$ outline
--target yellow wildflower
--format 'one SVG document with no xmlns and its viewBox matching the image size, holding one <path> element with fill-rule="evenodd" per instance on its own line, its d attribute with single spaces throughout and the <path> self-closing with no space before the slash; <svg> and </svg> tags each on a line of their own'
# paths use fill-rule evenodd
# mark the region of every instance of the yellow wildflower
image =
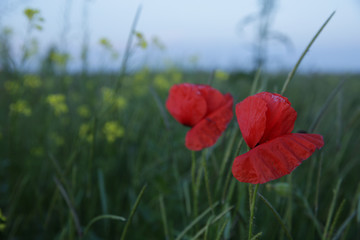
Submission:
<svg viewBox="0 0 360 240">
<path fill-rule="evenodd" d="M 64 114 L 68 112 L 68 108 L 65 101 L 66 100 L 64 95 L 62 94 L 52 94 L 47 97 L 46 100 L 53 109 L 54 110 L 56 115 L 58 116 Z"/>
<path fill-rule="evenodd" d="M 41 81 L 38 76 L 34 75 L 25 75 L 24 80 L 24 86 L 27 87 L 34 88 L 38 88 L 42 85 Z"/>
<path fill-rule="evenodd" d="M 10 112 L 14 113 L 18 113 L 23 115 L 26 116 L 30 116 L 32 112 L 31 109 L 26 101 L 20 99 L 14 103 L 10 104 Z"/>
<path fill-rule="evenodd" d="M 5 90 L 11 94 L 13 95 L 17 94 L 20 90 L 20 84 L 14 81 L 5 81 L 4 86 Z"/>
<path fill-rule="evenodd" d="M 89 142 L 89 143 L 93 141 L 93 135 L 91 131 L 91 124 L 89 123 L 84 123 L 80 125 L 79 132 L 79 138 L 88 142 Z"/>
<path fill-rule="evenodd" d="M 106 122 L 103 128 L 103 133 L 105 134 L 107 141 L 111 143 L 115 141 L 117 138 L 121 138 L 124 134 L 124 129 L 118 122 L 114 121 L 108 121 L 110 122 Z"/>
</svg>

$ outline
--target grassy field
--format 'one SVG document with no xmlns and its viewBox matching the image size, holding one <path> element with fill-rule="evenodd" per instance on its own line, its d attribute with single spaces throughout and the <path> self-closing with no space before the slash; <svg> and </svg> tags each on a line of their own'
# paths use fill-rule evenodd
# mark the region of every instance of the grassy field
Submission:
<svg viewBox="0 0 360 240">
<path fill-rule="evenodd" d="M 175 84 L 187 82 L 201 84 L 209 84 L 223 93 L 231 93 L 236 104 L 252 94 L 263 91 L 281 93 L 287 74 L 209 71 L 189 70 L 173 67 L 160 71 L 143 68 L 132 72 L 127 69 L 130 47 L 144 48 L 148 45 L 141 34 L 132 29 L 120 70 L 116 73 L 99 72 L 91 73 L 85 68 L 77 73 L 68 73 L 69 56 L 53 48 L 34 71 L 27 71 L 25 66 L 33 61 L 37 53 L 32 32 L 41 30 L 42 19 L 37 10 L 27 9 L 23 11 L 28 19 L 28 39 L 24 40 L 22 58 L 14 63 L 11 53 L 12 45 L 9 31 L 3 31 L 0 36 L 0 239 L 194 239 L 247 239 L 253 186 L 239 182 L 232 176 L 231 167 L 235 157 L 248 151 L 234 116 L 225 132 L 214 146 L 199 152 L 191 152 L 184 145 L 187 129 L 174 120 L 164 106 L 170 87 Z M 259 186 L 255 204 L 253 239 L 324 239 L 360 239 L 360 179 L 359 175 L 360 115 L 360 74 L 296 74 L 284 93 L 298 114 L 294 132 L 303 131 L 322 134 L 325 144 L 291 174 Z M 105 38 L 100 42 L 110 54 L 117 53 Z M 83 56 L 83 66 L 86 66 L 86 45 Z M 132 36 L 139 42 L 131 42 Z"/>
<path fill-rule="evenodd" d="M 210 83 L 224 93 L 230 91 L 236 103 L 248 96 L 253 86 L 255 75 L 248 73 L 234 73 L 186 72 L 173 68 L 162 72 L 153 72 L 146 69 L 124 76 L 100 74 L 86 75 L 57 74 L 40 72 L 35 74 L 0 73 L 0 207 L 2 214 L 0 233 L 1 239 L 117 239 L 182 239 L 247 239 L 249 217 L 248 184 L 238 182 L 231 174 L 231 165 L 241 141 L 241 133 L 234 117 L 225 133 L 214 147 L 195 153 L 196 167 L 192 166 L 192 154 L 184 145 L 184 139 L 187 128 L 179 124 L 169 115 L 164 106 L 170 86 L 180 82 Z M 287 239 L 282 223 L 294 239 L 358 239 L 360 235 L 359 227 L 360 217 L 359 213 L 360 189 L 358 171 L 359 167 L 360 121 L 359 94 L 360 84 L 358 75 L 309 75 L 295 75 L 285 94 L 292 103 L 298 115 L 294 131 L 311 129 L 324 136 L 325 145 L 290 175 L 260 186 L 259 191 L 264 198 L 258 197 L 256 204 L 254 234 L 262 232 L 260 239 Z M 280 92 L 286 76 L 281 74 L 261 74 L 255 91 Z M 209 203 L 205 185 L 202 157 L 206 159 L 212 205 L 212 209 Z M 239 150 L 244 153 L 247 147 L 243 144 Z M 274 209 L 283 221 L 278 221 Z"/>
</svg>

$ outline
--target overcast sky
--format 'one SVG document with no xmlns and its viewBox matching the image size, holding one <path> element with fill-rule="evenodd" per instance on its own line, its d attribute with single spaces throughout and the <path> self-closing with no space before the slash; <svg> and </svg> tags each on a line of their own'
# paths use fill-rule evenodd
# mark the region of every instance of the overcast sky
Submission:
<svg viewBox="0 0 360 240">
<path fill-rule="evenodd" d="M 26 34 L 26 19 L 23 14 L 23 9 L 27 7 L 39 9 L 45 20 L 43 31 L 32 36 L 39 38 L 42 53 L 52 44 L 56 44 L 61 49 L 68 49 L 72 56 L 72 66 L 78 66 L 84 31 L 86 25 L 89 30 L 90 59 L 93 67 L 109 67 L 114 66 L 119 63 L 112 60 L 99 44 L 99 39 L 105 37 L 110 41 L 121 56 L 124 50 L 128 33 L 137 8 L 141 4 L 142 10 L 137 29 L 148 41 L 156 35 L 166 47 L 166 51 L 161 51 L 151 48 L 145 51 L 138 48 L 136 56 L 132 60 L 134 64 L 144 63 L 155 66 L 164 66 L 164 58 L 186 66 L 195 55 L 198 60 L 198 66 L 213 69 L 250 68 L 253 62 L 253 45 L 256 41 L 256 21 L 240 28 L 240 23 L 248 16 L 259 11 L 259 1 L 220 0 L 184 0 L 180 1 L 160 0 L 131 0 L 126 1 L 112 0 L 0 0 L 0 25 L 13 28 L 12 43 L 19 49 L 23 42 Z M 271 28 L 274 33 L 281 33 L 291 40 L 292 47 L 288 48 L 277 41 L 270 41 L 269 48 L 269 69 L 287 69 L 293 66 L 303 50 L 322 24 L 335 9 L 335 15 L 313 46 L 301 65 L 301 69 L 311 71 L 360 71 L 360 0 L 278 0 Z M 84 10 L 87 6 L 88 21 L 84 25 Z"/>
</svg>

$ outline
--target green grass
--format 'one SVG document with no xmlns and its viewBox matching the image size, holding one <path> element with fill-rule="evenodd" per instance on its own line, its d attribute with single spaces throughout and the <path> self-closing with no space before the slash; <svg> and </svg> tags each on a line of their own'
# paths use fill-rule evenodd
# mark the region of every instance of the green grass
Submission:
<svg viewBox="0 0 360 240">
<path fill-rule="evenodd" d="M 191 152 L 184 147 L 184 139 L 187 128 L 178 124 L 164 108 L 169 87 L 176 82 L 208 83 L 211 73 L 204 72 L 184 72 L 178 69 L 170 69 L 163 72 L 152 72 L 145 69 L 124 77 L 119 93 L 111 92 L 116 76 L 103 74 L 83 75 L 69 75 L 37 73 L 32 75 L 0 73 L 0 208 L 6 218 L 5 229 L 0 231 L 0 237 L 7 239 L 79 239 L 79 233 L 87 229 L 84 239 L 120 239 L 126 226 L 125 239 L 177 239 L 181 233 L 181 239 L 203 238 L 212 239 L 246 239 L 248 234 L 249 205 L 247 184 L 237 182 L 230 171 L 241 137 L 235 118 L 217 144 L 208 150 L 206 155 L 196 151 L 193 161 Z M 329 75 L 310 74 L 294 76 L 285 93 L 298 113 L 294 131 L 308 130 L 321 112 L 315 132 L 324 135 L 325 145 L 292 173 L 291 182 L 285 177 L 260 186 L 258 190 L 276 211 L 278 216 L 258 197 L 255 205 L 253 236 L 261 232 L 260 239 L 287 239 L 280 217 L 294 239 L 357 239 L 359 235 L 357 216 L 360 191 L 358 168 L 360 122 L 359 95 L 360 83 L 358 75 Z M 212 85 L 224 92 L 230 92 L 237 103 L 249 95 L 255 75 L 244 73 L 232 73 L 227 80 L 214 79 Z M 257 91 L 280 92 L 287 74 L 260 74 Z M 348 79 L 331 100 L 327 98 L 343 78 Z M 48 97 L 52 94 L 60 94 L 65 97 L 51 105 Z M 41 83 L 36 87 L 30 87 L 28 78 Z M 116 123 L 108 126 L 110 130 L 106 131 L 105 127 L 108 122 Z M 239 153 L 245 152 L 247 148 L 243 144 Z M 13 105 L 21 100 L 27 104 Z M 206 160 L 206 176 L 203 169 Z"/>
</svg>

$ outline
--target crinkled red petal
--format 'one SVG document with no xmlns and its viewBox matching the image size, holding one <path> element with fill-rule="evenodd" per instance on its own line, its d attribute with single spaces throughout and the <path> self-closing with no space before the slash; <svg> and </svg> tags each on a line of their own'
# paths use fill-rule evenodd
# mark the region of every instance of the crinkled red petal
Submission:
<svg viewBox="0 0 360 240">
<path fill-rule="evenodd" d="M 287 98 L 277 94 L 267 92 L 263 92 L 253 96 L 258 97 L 265 101 L 267 104 L 268 109 L 266 113 L 266 128 L 260 143 L 262 143 L 275 138 L 292 132 L 297 115 L 296 111 L 292 108 L 290 103 Z"/>
<path fill-rule="evenodd" d="M 207 111 L 207 106 L 206 101 L 199 90 L 198 90 L 197 86 L 193 84 L 186 83 L 182 84 L 175 85 L 170 89 L 168 98 L 166 102 L 166 107 L 172 116 L 179 122 L 185 125 L 189 126 L 193 126 L 199 122 L 205 115 Z"/>
<path fill-rule="evenodd" d="M 207 111 L 206 115 L 208 115 L 215 111 L 219 108 L 225 103 L 225 99 L 223 94 L 219 91 L 216 89 L 215 89 L 208 85 L 197 85 L 198 89 L 201 93 L 205 100 L 207 104 Z"/>
<path fill-rule="evenodd" d="M 191 150 L 196 151 L 202 150 L 204 148 L 209 147 L 215 144 L 217 140 L 225 130 L 228 124 L 231 120 L 233 116 L 233 112 L 232 108 L 233 104 L 233 97 L 229 94 L 224 95 L 225 100 L 225 104 L 221 107 L 211 114 L 207 116 L 197 124 L 190 130 L 188 132 L 186 136 L 185 143 L 186 147 Z"/>
<path fill-rule="evenodd" d="M 266 119 L 267 105 L 265 101 L 255 95 L 248 97 L 241 102 L 236 105 L 236 114 L 238 123 L 244 139 L 248 146 L 251 148 L 255 147 L 260 141 L 262 139 L 266 126 Z"/>
<path fill-rule="evenodd" d="M 305 134 L 296 133 L 292 134 L 287 134 L 260 145 L 251 150 L 250 151 L 235 158 L 232 168 L 232 172 L 237 181 L 255 184 L 262 184 L 279 178 L 292 172 L 296 167 L 300 165 L 302 161 L 310 157 L 315 150 L 320 148 L 324 145 L 323 136 L 316 134 Z"/>
</svg>

